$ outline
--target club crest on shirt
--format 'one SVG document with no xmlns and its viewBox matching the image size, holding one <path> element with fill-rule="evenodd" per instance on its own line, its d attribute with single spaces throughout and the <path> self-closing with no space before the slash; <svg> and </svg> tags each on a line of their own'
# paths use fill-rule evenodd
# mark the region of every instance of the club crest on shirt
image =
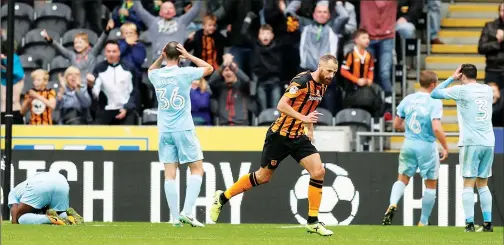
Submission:
<svg viewBox="0 0 504 245">
<path fill-rule="evenodd" d="M 289 91 L 290 94 L 296 94 L 298 91 L 299 90 L 298 87 L 294 86 L 290 88 Z"/>
<path fill-rule="evenodd" d="M 46 110 L 46 106 L 41 100 L 35 99 L 32 102 L 32 112 L 37 115 L 41 115 Z"/>
</svg>

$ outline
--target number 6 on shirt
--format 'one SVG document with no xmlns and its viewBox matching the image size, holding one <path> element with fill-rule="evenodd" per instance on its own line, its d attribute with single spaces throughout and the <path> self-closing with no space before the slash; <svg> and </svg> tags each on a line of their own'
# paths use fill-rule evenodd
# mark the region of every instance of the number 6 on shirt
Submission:
<svg viewBox="0 0 504 245">
<path fill-rule="evenodd" d="M 165 110 L 171 107 L 178 110 L 182 108 L 183 108 L 184 104 L 185 104 L 185 100 L 183 96 L 179 95 L 179 87 L 175 87 L 172 92 L 170 98 L 167 98 L 166 95 L 167 89 L 165 88 L 160 88 L 156 89 L 156 93 L 158 94 L 158 99 L 161 103 L 160 107 L 161 109 Z"/>
</svg>

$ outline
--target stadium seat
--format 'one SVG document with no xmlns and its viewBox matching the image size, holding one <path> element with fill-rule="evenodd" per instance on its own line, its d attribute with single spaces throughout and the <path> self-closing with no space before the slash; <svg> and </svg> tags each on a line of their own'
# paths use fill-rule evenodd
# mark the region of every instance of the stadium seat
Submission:
<svg viewBox="0 0 504 245">
<path fill-rule="evenodd" d="M 142 124 L 145 125 L 156 125 L 157 123 L 157 108 L 152 108 L 154 109 L 146 109 L 143 111 Z"/>
<path fill-rule="evenodd" d="M 26 34 L 22 41 L 22 49 L 24 54 L 38 55 L 45 58 L 44 59 L 48 62 L 53 59 L 56 55 L 56 50 L 41 36 L 42 29 L 33 29 Z M 60 41 L 60 35 L 56 32 L 51 30 L 47 30 L 48 34 L 53 38 L 53 41 L 58 42 Z"/>
<path fill-rule="evenodd" d="M 17 45 L 20 45 L 22 37 L 30 30 L 32 21 L 33 21 L 34 12 L 33 8 L 29 5 L 24 3 L 16 3 L 14 7 L 14 27 L 15 25 L 14 39 L 17 43 Z M 1 28 L 7 31 L 7 3 L 1 7 Z"/>
<path fill-rule="evenodd" d="M 116 28 L 112 30 L 111 30 L 108 37 L 108 40 L 114 40 L 116 41 L 122 38 L 120 28 Z"/>
<path fill-rule="evenodd" d="M 58 73 L 64 73 L 67 68 L 72 65 L 71 64 L 70 61 L 65 58 L 61 56 L 56 56 L 51 62 L 49 66 L 50 81 L 59 81 Z"/>
<path fill-rule="evenodd" d="M 281 113 L 277 110 L 273 108 L 269 108 L 271 109 L 266 109 L 261 112 L 258 117 L 257 121 L 257 125 L 260 126 L 265 126 L 270 125 L 277 119 L 280 114 Z"/>
<path fill-rule="evenodd" d="M 49 3 L 40 7 L 35 10 L 35 27 L 43 29 L 52 30 L 56 32 L 61 36 L 67 29 L 70 22 L 72 18 L 72 12 L 69 6 L 65 4 L 59 3 Z"/>
<path fill-rule="evenodd" d="M 64 33 L 63 37 L 62 38 L 62 45 L 67 48 L 73 50 L 73 42 L 76 34 L 81 33 L 86 33 L 88 36 L 89 43 L 93 46 L 95 45 L 98 39 L 98 35 L 96 33 L 89 29 L 73 29 Z"/>
<path fill-rule="evenodd" d="M 357 132 L 370 132 L 372 125 L 372 115 L 368 112 L 364 110 L 360 109 L 344 109 L 339 112 L 336 116 L 335 121 L 335 126 L 349 126 L 352 132 L 352 142 L 351 142 L 353 149 L 356 149 L 355 141 Z"/>
<path fill-rule="evenodd" d="M 319 115 L 319 119 L 316 125 L 325 126 L 333 126 L 333 116 L 331 112 L 328 110 L 320 107 L 316 109 L 318 110 L 317 111 L 323 115 Z"/>
<path fill-rule="evenodd" d="M 27 91 L 32 88 L 33 84 L 32 83 L 31 72 L 37 69 L 45 68 L 44 67 L 44 60 L 41 56 L 37 55 L 33 55 L 28 54 L 19 56 L 21 62 L 25 73 L 24 83 L 23 94 Z"/>
<path fill-rule="evenodd" d="M 150 37 L 149 33 L 146 31 L 145 31 L 141 33 L 139 37 L 139 41 L 140 41 L 146 45 L 150 45 L 152 43 Z"/>
</svg>

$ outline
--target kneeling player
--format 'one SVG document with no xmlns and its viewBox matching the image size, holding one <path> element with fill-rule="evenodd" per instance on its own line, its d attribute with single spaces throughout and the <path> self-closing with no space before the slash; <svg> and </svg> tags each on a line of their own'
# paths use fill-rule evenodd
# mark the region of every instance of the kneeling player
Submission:
<svg viewBox="0 0 504 245">
<path fill-rule="evenodd" d="M 442 101 L 430 98 L 430 92 L 435 88 L 437 81 L 437 76 L 434 72 L 428 71 L 422 71 L 420 78 L 420 83 L 421 87 L 420 91 L 409 95 L 402 100 L 397 109 L 397 116 L 394 122 L 394 127 L 399 130 L 405 130 L 405 141 L 400 153 L 399 160 L 398 180 L 393 184 L 390 200 L 390 204 L 383 218 L 383 225 L 391 225 L 394 213 L 396 210 L 398 202 L 403 195 L 405 187 L 407 186 L 411 177 L 415 174 L 417 169 L 420 169 L 420 176 L 425 179 L 426 188 L 422 200 L 422 212 L 420 221 L 417 225 L 422 226 L 428 225 L 429 216 L 435 203 L 436 195 L 436 190 L 440 160 L 436 142 L 436 137 L 443 146 L 442 161 L 447 157 L 447 145 L 444 131 L 441 124 L 442 112 Z"/>
<path fill-rule="evenodd" d="M 83 222 L 82 217 L 69 206 L 69 186 L 65 177 L 59 173 L 49 172 L 39 172 L 25 181 L 17 185 L 9 194 L 8 203 L 11 213 L 13 224 L 52 224 L 56 225 L 75 224 L 79 224 Z"/>
<path fill-rule="evenodd" d="M 331 55 L 325 55 L 320 58 L 318 69 L 314 72 L 302 72 L 293 79 L 279 103 L 277 108 L 281 113 L 280 117 L 274 122 L 267 132 L 263 150 L 260 169 L 252 173 L 243 176 L 226 191 L 216 191 L 211 211 L 211 219 L 216 222 L 223 206 L 229 199 L 254 187 L 268 182 L 281 161 L 290 155 L 310 173 L 310 179 L 308 193 L 309 210 L 306 228 L 308 232 L 330 237 L 334 233 L 325 228 L 324 224 L 318 221 L 318 213 L 322 195 L 322 189 L 325 172 L 320 156 L 311 141 L 313 136 L 313 123 L 317 122 L 319 113 L 315 111 L 334 75 L 338 68 L 338 64 L 335 57 Z M 306 124 L 309 134 L 305 135 L 304 130 Z"/>
</svg>

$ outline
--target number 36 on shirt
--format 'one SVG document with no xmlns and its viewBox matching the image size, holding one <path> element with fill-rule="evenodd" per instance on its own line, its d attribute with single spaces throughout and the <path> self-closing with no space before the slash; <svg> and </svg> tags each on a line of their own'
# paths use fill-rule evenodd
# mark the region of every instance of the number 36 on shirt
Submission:
<svg viewBox="0 0 504 245">
<path fill-rule="evenodd" d="M 158 98 L 159 104 L 159 108 L 163 110 L 166 110 L 170 108 L 177 110 L 181 109 L 184 107 L 185 101 L 184 97 L 179 94 L 179 87 L 175 87 L 172 91 L 168 98 L 166 87 L 164 88 L 160 88 L 156 89 L 156 93 Z"/>
</svg>

